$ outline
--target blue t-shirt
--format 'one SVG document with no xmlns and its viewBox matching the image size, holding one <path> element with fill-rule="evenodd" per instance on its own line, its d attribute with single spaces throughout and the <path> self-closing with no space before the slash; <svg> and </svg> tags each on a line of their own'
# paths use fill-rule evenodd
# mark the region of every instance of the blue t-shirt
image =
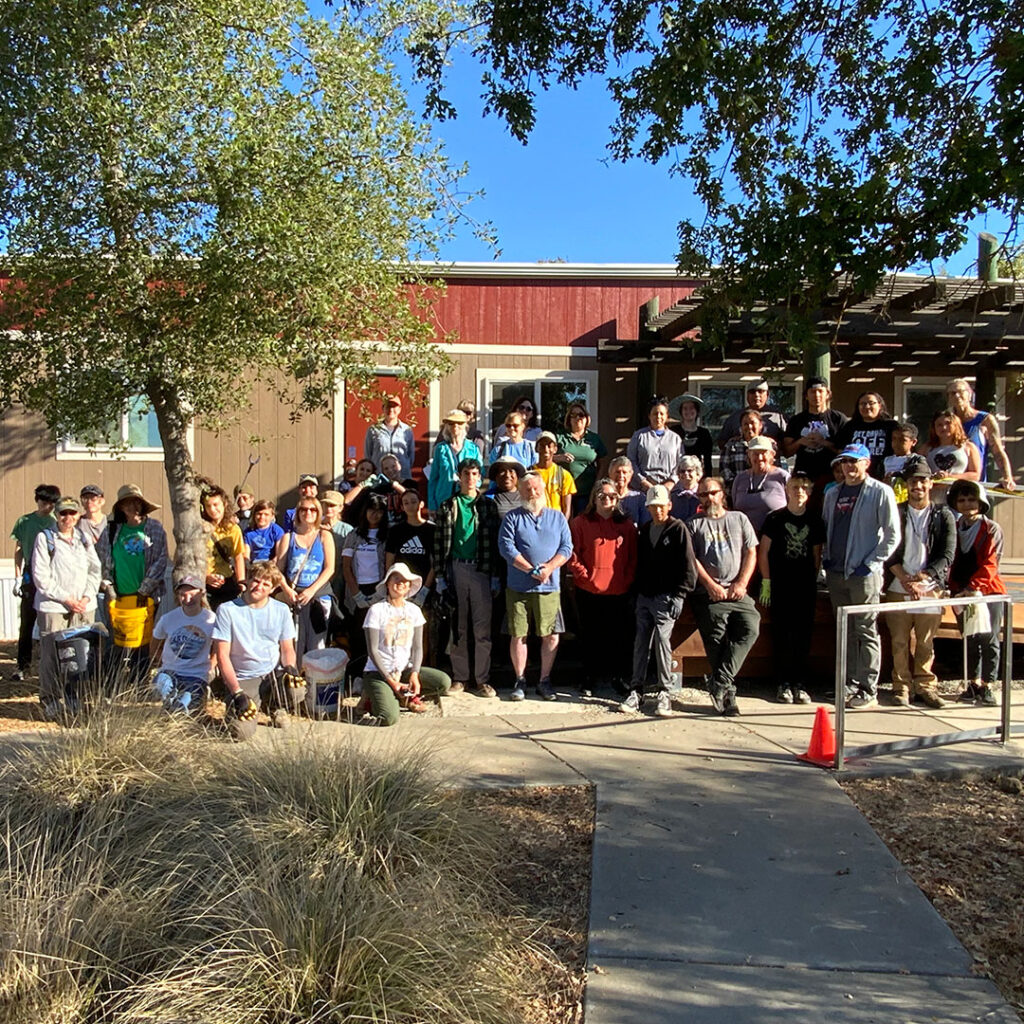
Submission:
<svg viewBox="0 0 1024 1024">
<path fill-rule="evenodd" d="M 267 527 L 260 529 L 253 527 L 244 534 L 244 541 L 250 548 L 250 561 L 273 560 L 277 542 L 284 534 L 282 527 L 275 522 L 271 522 Z"/>
<path fill-rule="evenodd" d="M 290 535 L 285 572 L 288 583 L 300 591 L 312 585 L 320 575 L 324 566 L 324 547 L 318 530 L 309 548 L 297 546 L 294 532 Z"/>
</svg>

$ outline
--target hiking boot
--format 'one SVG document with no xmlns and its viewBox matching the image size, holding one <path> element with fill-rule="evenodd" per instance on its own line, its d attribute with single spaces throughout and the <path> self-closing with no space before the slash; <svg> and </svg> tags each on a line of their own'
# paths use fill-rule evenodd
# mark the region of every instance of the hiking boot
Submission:
<svg viewBox="0 0 1024 1024">
<path fill-rule="evenodd" d="M 735 698 L 733 695 L 729 694 L 723 698 L 723 709 L 722 714 L 727 717 L 735 717 L 740 715 L 741 713 Z"/>
<path fill-rule="evenodd" d="M 806 691 L 795 685 L 792 689 L 792 694 L 794 703 L 799 704 L 808 704 L 812 703 L 812 699 Z"/>
<path fill-rule="evenodd" d="M 526 697 L 526 681 L 525 677 L 520 677 L 516 679 L 510 694 L 510 700 L 516 702 L 524 701 Z"/>
<path fill-rule="evenodd" d="M 977 705 L 982 706 L 998 706 L 998 700 L 991 686 L 987 684 L 981 688 L 976 700 Z"/>
<path fill-rule="evenodd" d="M 794 696 L 789 685 L 782 685 L 777 689 L 776 699 L 779 703 L 788 704 L 792 704 L 794 701 Z"/>
<path fill-rule="evenodd" d="M 497 698 L 497 691 L 488 683 L 481 683 L 471 688 L 469 692 L 481 698 Z"/>
<path fill-rule="evenodd" d="M 960 703 L 974 704 L 980 695 L 981 687 L 973 682 L 966 684 L 966 689 L 957 696 L 956 701 Z"/>
<path fill-rule="evenodd" d="M 666 691 L 660 691 L 656 696 L 656 702 L 654 712 L 655 716 L 664 718 L 673 717 L 674 713 L 672 709 L 671 702 L 669 695 Z"/>
<path fill-rule="evenodd" d="M 640 694 L 636 691 L 630 691 L 624 700 L 618 706 L 619 712 L 636 714 L 640 712 L 641 706 L 641 699 Z"/>
<path fill-rule="evenodd" d="M 715 711 L 719 714 L 725 714 L 726 705 L 722 690 L 709 690 L 710 700 Z"/>
<path fill-rule="evenodd" d="M 910 707 L 911 703 L 908 693 L 905 691 L 893 691 L 892 699 L 892 703 L 897 706 L 904 707 Z"/>
<path fill-rule="evenodd" d="M 846 707 L 852 710 L 865 709 L 877 705 L 877 699 L 874 694 L 859 692 L 846 702 Z"/>
<path fill-rule="evenodd" d="M 466 684 L 461 681 L 453 681 L 447 692 L 450 694 L 463 693 L 466 689 Z"/>
<path fill-rule="evenodd" d="M 537 695 L 542 699 L 546 701 L 557 701 L 557 695 L 552 686 L 550 679 L 541 679 L 538 684 L 536 690 Z"/>
<path fill-rule="evenodd" d="M 922 691 L 916 695 L 915 700 L 932 709 L 939 709 L 945 707 L 947 702 L 943 699 L 934 691 Z"/>
</svg>

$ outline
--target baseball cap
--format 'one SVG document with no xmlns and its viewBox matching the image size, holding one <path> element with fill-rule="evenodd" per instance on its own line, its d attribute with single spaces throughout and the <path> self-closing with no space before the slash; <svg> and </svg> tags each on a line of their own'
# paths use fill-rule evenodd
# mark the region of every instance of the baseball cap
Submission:
<svg viewBox="0 0 1024 1024">
<path fill-rule="evenodd" d="M 179 578 L 174 586 L 175 591 L 182 588 L 194 589 L 202 591 L 205 591 L 205 581 L 197 575 L 188 574 Z"/>
<path fill-rule="evenodd" d="M 858 443 L 853 443 L 848 445 L 836 456 L 832 460 L 831 465 L 843 460 L 849 459 L 870 461 L 871 455 L 865 445 Z"/>
<path fill-rule="evenodd" d="M 670 501 L 668 491 L 663 485 L 658 484 L 650 487 L 648 491 L 645 506 L 660 505 L 670 506 Z"/>
<path fill-rule="evenodd" d="M 534 442 L 535 446 L 542 441 L 549 441 L 557 445 L 557 438 L 551 431 L 542 431 Z"/>
<path fill-rule="evenodd" d="M 769 384 L 763 379 L 756 381 L 752 381 L 747 384 L 746 389 L 747 392 L 752 391 L 769 391 Z"/>
<path fill-rule="evenodd" d="M 55 506 L 55 512 L 58 514 L 65 511 L 70 511 L 81 512 L 81 506 L 77 498 L 66 496 L 59 499 Z"/>
<path fill-rule="evenodd" d="M 80 492 L 80 497 L 84 498 L 89 496 L 98 497 L 104 497 L 104 491 L 96 484 L 88 484 L 83 486 Z"/>
<path fill-rule="evenodd" d="M 319 485 L 319 480 L 317 476 L 313 474 L 306 473 L 301 475 L 299 479 L 298 486 L 301 486 L 308 483 Z"/>
</svg>

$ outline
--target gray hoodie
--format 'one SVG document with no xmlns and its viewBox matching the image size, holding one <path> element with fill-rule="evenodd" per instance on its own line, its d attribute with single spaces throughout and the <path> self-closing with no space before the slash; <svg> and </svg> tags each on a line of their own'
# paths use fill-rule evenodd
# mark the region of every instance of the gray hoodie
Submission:
<svg viewBox="0 0 1024 1024">
<path fill-rule="evenodd" d="M 885 562 L 894 552 L 900 541 L 899 514 L 893 490 L 887 485 L 871 477 L 866 477 L 852 513 L 844 563 L 842 567 L 834 565 L 825 565 L 830 571 L 841 572 L 845 577 L 881 573 Z M 829 549 L 832 536 L 835 507 L 842 485 L 830 489 L 825 495 L 823 513 L 827 528 L 826 553 Z M 856 573 L 857 569 L 868 570 Z"/>
</svg>

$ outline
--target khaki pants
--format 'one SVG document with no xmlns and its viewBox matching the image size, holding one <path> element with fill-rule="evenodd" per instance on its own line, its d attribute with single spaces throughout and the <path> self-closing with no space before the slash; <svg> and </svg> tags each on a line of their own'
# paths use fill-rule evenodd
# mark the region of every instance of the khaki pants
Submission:
<svg viewBox="0 0 1024 1024">
<path fill-rule="evenodd" d="M 937 678 L 933 671 L 934 651 L 934 639 L 941 620 L 941 612 L 930 611 L 915 614 L 907 613 L 894 613 L 884 616 L 890 633 L 892 646 L 892 688 L 894 696 L 937 695 L 935 687 Z M 885 602 L 906 602 L 912 600 L 908 595 L 896 593 L 886 593 Z M 915 638 L 914 649 L 911 653 L 911 631 Z"/>
</svg>

